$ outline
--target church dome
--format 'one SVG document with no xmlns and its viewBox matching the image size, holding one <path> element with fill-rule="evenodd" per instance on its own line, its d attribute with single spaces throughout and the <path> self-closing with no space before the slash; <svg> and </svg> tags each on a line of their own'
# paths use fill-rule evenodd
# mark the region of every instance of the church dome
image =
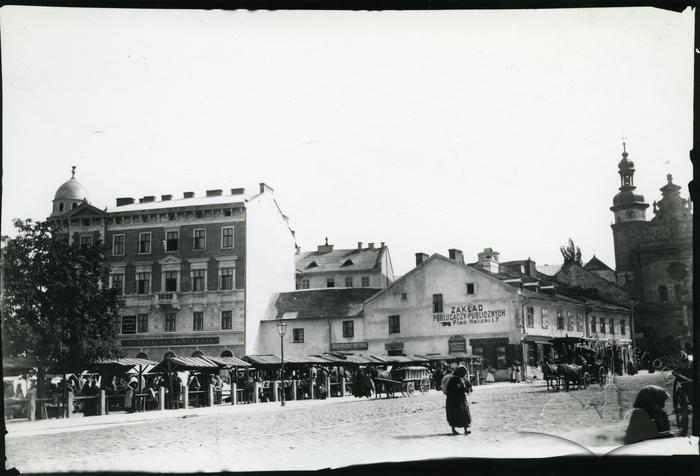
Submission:
<svg viewBox="0 0 700 476">
<path fill-rule="evenodd" d="M 633 161 L 628 159 L 628 155 L 629 155 L 626 151 L 626 145 L 623 141 L 623 148 L 622 159 L 618 164 L 618 168 L 622 171 L 626 171 L 632 169 L 633 171 L 634 167 L 634 163 Z"/>
<path fill-rule="evenodd" d="M 88 198 L 87 191 L 83 185 L 75 179 L 75 168 L 74 166 L 72 171 L 73 177 L 61 185 L 56 192 L 54 200 L 82 200 Z"/>
</svg>

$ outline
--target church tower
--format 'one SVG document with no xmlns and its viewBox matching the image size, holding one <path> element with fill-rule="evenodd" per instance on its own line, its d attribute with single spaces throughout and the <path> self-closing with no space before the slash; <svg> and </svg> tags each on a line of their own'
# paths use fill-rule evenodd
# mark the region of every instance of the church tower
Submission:
<svg viewBox="0 0 700 476">
<path fill-rule="evenodd" d="M 615 220 L 612 226 L 614 241 L 616 268 L 619 276 L 633 278 L 624 274 L 624 272 L 633 270 L 635 266 L 633 252 L 642 234 L 643 229 L 647 226 L 646 213 L 649 204 L 645 203 L 643 195 L 635 193 L 634 178 L 634 163 L 628 159 L 629 155 L 626 150 L 626 145 L 623 141 L 622 159 L 618 165 L 618 172 L 620 176 L 620 184 L 619 191 L 613 198 L 613 205 L 610 209 L 614 214 Z M 629 279 L 618 279 L 618 284 L 624 285 Z"/>
<path fill-rule="evenodd" d="M 76 167 L 73 165 L 71 172 L 72 175 L 70 179 L 61 185 L 56 192 L 53 202 L 51 217 L 56 216 L 63 215 L 75 208 L 83 202 L 88 200 L 86 188 L 75 179 L 75 173 Z"/>
</svg>

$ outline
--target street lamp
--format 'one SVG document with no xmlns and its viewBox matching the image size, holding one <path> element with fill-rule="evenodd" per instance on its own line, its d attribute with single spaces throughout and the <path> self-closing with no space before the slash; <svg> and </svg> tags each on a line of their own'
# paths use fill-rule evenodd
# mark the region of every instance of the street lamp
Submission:
<svg viewBox="0 0 700 476">
<path fill-rule="evenodd" d="M 281 383 L 282 387 L 281 398 L 281 406 L 285 406 L 285 393 L 284 370 L 284 336 L 286 332 L 287 325 L 284 321 L 277 322 L 277 330 L 280 336 L 281 348 Z"/>
</svg>

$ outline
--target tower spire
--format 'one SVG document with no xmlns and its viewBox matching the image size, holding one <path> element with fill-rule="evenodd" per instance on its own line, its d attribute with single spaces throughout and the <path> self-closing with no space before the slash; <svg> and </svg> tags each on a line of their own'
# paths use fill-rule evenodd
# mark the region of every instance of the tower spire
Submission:
<svg viewBox="0 0 700 476">
<path fill-rule="evenodd" d="M 75 177 L 76 167 L 77 166 L 72 166 L 71 173 L 72 173 L 72 177 L 70 178 L 74 178 Z"/>
</svg>

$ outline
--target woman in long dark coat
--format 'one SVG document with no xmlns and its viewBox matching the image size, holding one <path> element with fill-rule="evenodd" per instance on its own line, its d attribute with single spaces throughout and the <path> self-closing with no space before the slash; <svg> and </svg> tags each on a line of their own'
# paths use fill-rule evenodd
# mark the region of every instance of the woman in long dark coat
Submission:
<svg viewBox="0 0 700 476">
<path fill-rule="evenodd" d="M 459 427 L 464 428 L 464 434 L 467 435 L 471 433 L 468 428 L 471 423 L 471 417 L 465 394 L 471 392 L 471 384 L 465 378 L 467 374 L 467 368 L 461 365 L 455 372 L 453 376 L 448 383 L 446 391 L 447 396 L 446 403 L 446 415 L 448 423 L 452 428 L 452 433 L 458 434 L 454 427 Z"/>
</svg>

